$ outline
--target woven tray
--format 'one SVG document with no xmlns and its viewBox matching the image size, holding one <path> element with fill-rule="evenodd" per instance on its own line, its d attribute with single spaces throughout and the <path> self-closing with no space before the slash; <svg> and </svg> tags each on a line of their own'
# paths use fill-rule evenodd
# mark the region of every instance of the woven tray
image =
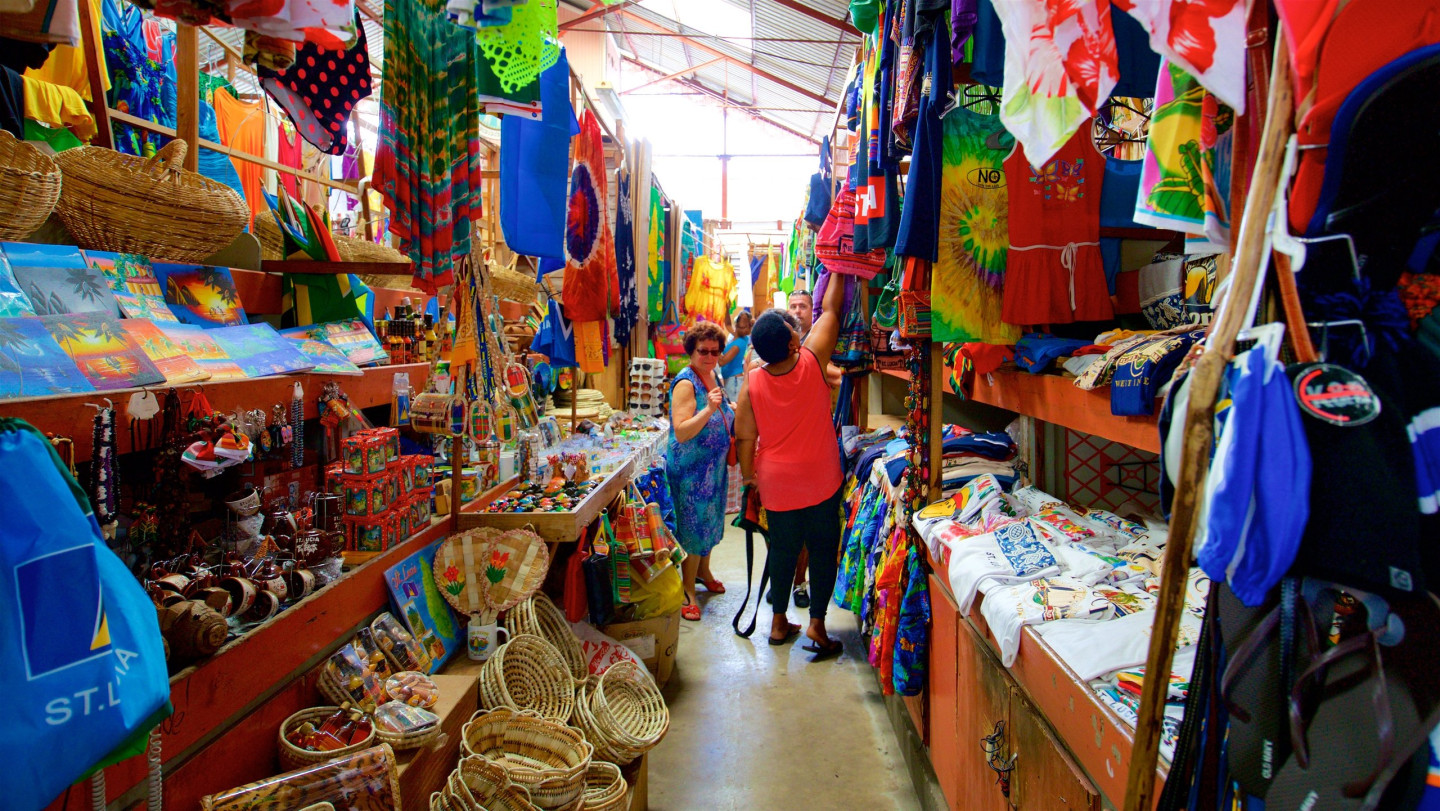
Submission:
<svg viewBox="0 0 1440 811">
<path fill-rule="evenodd" d="M 453 808 L 469 811 L 476 809 L 483 811 L 530 811 L 535 808 L 527 789 L 513 782 L 508 771 L 504 767 L 481 756 L 472 756 L 461 759 L 456 769 L 448 778 L 444 794 L 454 801 Z"/>
<path fill-rule="evenodd" d="M 529 529 L 516 529 L 502 533 L 489 527 L 462 532 L 445 540 L 437 551 L 434 560 L 434 578 L 445 598 L 457 611 L 466 614 L 496 613 L 510 609 L 533 595 L 544 581 L 550 565 L 549 551 L 543 539 Z"/>
<path fill-rule="evenodd" d="M 588 768 L 585 783 L 583 810 L 588 811 L 622 811 L 627 808 L 629 786 L 624 779 L 618 766 L 605 761 L 593 760 Z"/>
<path fill-rule="evenodd" d="M 289 771 L 325 761 L 367 748 L 376 744 L 376 727 L 372 722 L 371 733 L 362 742 L 336 750 L 315 752 L 303 749 L 290 742 L 286 737 L 287 732 L 307 721 L 318 727 L 329 717 L 340 710 L 340 706 L 321 706 L 302 710 L 290 716 L 283 721 L 277 732 L 279 745 L 278 750 L 280 763 L 283 770 Z"/>
<path fill-rule="evenodd" d="M 574 683 L 564 658 L 551 644 L 541 637 L 527 634 L 517 636 L 498 648 L 482 668 L 479 679 L 480 703 L 487 709 L 508 708 L 514 710 L 531 710 L 545 718 L 564 724 L 572 715 L 574 702 Z"/>
<path fill-rule="evenodd" d="M 514 783 L 525 788 L 534 803 L 546 809 L 564 808 L 576 804 L 582 796 L 595 749 L 579 730 L 544 719 L 532 713 L 500 709 L 474 715 L 462 729 L 462 751 L 468 755 L 485 759 L 504 768 Z"/>
<path fill-rule="evenodd" d="M 522 634 L 538 635 L 550 642 L 564 657 L 574 679 L 581 681 L 588 677 L 588 665 L 579 639 L 574 633 L 561 610 L 545 594 L 537 592 L 534 596 L 508 611 L 505 624 L 512 637 Z"/>
<path fill-rule="evenodd" d="M 659 691 L 647 671 L 631 662 L 625 661 L 614 664 L 601 675 L 591 677 L 577 688 L 573 721 L 596 747 L 596 758 L 622 766 L 626 766 L 658 744 L 668 730 L 669 712 Z"/>
</svg>

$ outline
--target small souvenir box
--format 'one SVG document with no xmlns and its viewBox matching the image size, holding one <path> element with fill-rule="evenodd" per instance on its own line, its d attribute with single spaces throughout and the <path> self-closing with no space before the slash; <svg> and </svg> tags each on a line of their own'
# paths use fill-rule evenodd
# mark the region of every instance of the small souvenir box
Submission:
<svg viewBox="0 0 1440 811">
<path fill-rule="evenodd" d="M 342 460 L 340 464 L 344 473 L 354 475 L 364 475 L 366 466 L 365 447 L 366 439 L 361 433 L 345 438 L 342 442 Z"/>
<path fill-rule="evenodd" d="M 397 538 L 399 542 L 408 539 L 412 533 L 413 524 L 411 511 L 408 502 L 396 506 L 391 512 L 397 525 Z"/>
<path fill-rule="evenodd" d="M 383 549 L 389 549 L 405 539 L 400 534 L 400 528 L 399 513 L 392 511 L 376 519 L 382 526 L 382 537 Z"/>
<path fill-rule="evenodd" d="M 431 486 L 434 482 L 434 457 L 419 454 L 408 457 L 414 460 L 414 487 L 418 489 Z"/>
<path fill-rule="evenodd" d="M 383 483 L 384 501 L 386 508 L 405 498 L 406 493 L 400 490 L 401 478 L 398 471 L 391 471 L 377 477 Z"/>
<path fill-rule="evenodd" d="M 390 501 L 386 499 L 385 484 L 381 477 L 363 478 L 347 476 L 343 482 L 346 517 L 370 517 L 382 513 L 388 508 Z"/>
<path fill-rule="evenodd" d="M 432 517 L 432 503 L 429 488 L 414 495 L 412 502 L 412 527 L 422 528 L 428 525 Z"/>
<path fill-rule="evenodd" d="M 345 471 L 343 462 L 338 462 L 325 467 L 325 477 L 324 488 L 327 492 L 332 493 L 343 498 L 345 494 L 343 476 Z"/>
<path fill-rule="evenodd" d="M 415 456 L 404 456 L 396 466 L 396 474 L 399 478 L 398 492 L 400 496 L 405 497 L 411 494 L 415 489 L 415 475 L 416 469 Z"/>
<path fill-rule="evenodd" d="M 386 450 L 386 463 L 392 463 L 398 462 L 401 456 L 400 449 L 400 435 L 398 429 L 391 427 L 374 428 L 372 433 L 382 441 Z"/>
<path fill-rule="evenodd" d="M 368 552 L 384 551 L 387 547 L 385 541 L 384 522 L 380 519 L 358 519 L 346 517 L 344 523 L 347 550 L 351 551 Z"/>
</svg>

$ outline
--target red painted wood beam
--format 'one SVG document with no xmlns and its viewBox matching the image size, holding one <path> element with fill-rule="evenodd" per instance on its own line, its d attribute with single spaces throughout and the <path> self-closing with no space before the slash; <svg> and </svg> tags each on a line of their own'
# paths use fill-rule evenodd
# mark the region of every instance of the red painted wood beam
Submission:
<svg viewBox="0 0 1440 811">
<path fill-rule="evenodd" d="M 843 32 L 859 37 L 861 33 L 855 27 L 845 20 L 833 17 L 815 9 L 810 8 L 799 0 L 770 0 L 776 4 L 795 11 L 831 26 Z"/>
</svg>

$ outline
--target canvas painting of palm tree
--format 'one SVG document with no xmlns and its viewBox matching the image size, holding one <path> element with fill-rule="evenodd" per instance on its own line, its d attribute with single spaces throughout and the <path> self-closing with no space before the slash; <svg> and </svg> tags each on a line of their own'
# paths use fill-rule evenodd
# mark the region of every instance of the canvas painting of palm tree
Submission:
<svg viewBox="0 0 1440 811">
<path fill-rule="evenodd" d="M 243 369 L 231 359 L 227 352 L 214 340 L 214 330 L 207 330 L 195 325 L 163 323 L 155 325 L 163 335 L 179 347 L 183 354 L 197 362 L 201 369 L 210 374 L 210 382 L 221 382 L 247 379 Z"/>
<path fill-rule="evenodd" d="M 356 318 L 286 329 L 281 334 L 289 338 L 307 338 L 324 341 L 342 352 L 356 366 L 365 366 L 389 360 L 383 347 L 361 319 Z"/>
<path fill-rule="evenodd" d="M 245 372 L 246 376 L 252 378 L 310 370 L 316 363 L 302 354 L 294 342 L 281 337 L 270 324 L 260 323 L 219 328 L 208 332 L 222 348 Z"/>
<path fill-rule="evenodd" d="M 162 290 L 150 260 L 142 255 L 92 250 L 82 250 L 82 256 L 90 268 L 101 273 L 110 286 L 124 316 L 131 319 L 146 318 L 155 321 L 178 322 L 178 318 L 170 310 L 164 301 Z"/>
<path fill-rule="evenodd" d="M 121 326 L 165 377 L 167 383 L 176 385 L 208 380 L 212 376 L 160 330 L 156 324 L 146 319 L 129 318 L 121 321 Z"/>
<path fill-rule="evenodd" d="M 50 333 L 41 319 L 33 317 L 0 318 L 0 399 L 89 392 L 96 390 Z"/>
<path fill-rule="evenodd" d="M 312 372 L 319 374 L 329 374 L 358 376 L 363 374 L 361 369 L 349 361 L 343 353 L 325 341 L 308 338 L 285 338 L 293 343 L 308 360 L 315 364 Z"/>
<path fill-rule="evenodd" d="M 44 316 L 40 319 L 51 335 L 96 390 L 106 391 L 165 383 L 165 377 L 122 327 L 118 318 L 102 313 L 81 313 L 77 314 Z"/>
<path fill-rule="evenodd" d="M 103 273 L 87 266 L 78 248 L 67 246 L 15 243 L 4 243 L 4 250 L 19 287 L 29 301 L 36 315 L 55 315 L 94 312 L 118 316 L 119 310 L 115 295 Z"/>
<path fill-rule="evenodd" d="M 180 264 L 156 263 L 154 267 L 155 276 L 163 292 L 164 301 L 180 322 L 208 328 L 248 324 L 248 320 L 239 299 L 239 295 L 229 269 L 222 267 Z"/>
</svg>

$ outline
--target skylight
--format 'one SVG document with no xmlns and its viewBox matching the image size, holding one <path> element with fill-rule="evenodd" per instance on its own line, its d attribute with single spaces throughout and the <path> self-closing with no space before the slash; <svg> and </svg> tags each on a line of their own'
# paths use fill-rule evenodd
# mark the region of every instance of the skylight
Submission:
<svg viewBox="0 0 1440 811">
<path fill-rule="evenodd" d="M 747 52 L 751 50 L 752 25 L 749 9 L 743 5 L 725 0 L 641 0 L 639 5 L 646 10 L 665 17 L 702 32 L 729 40 L 735 46 Z"/>
</svg>

